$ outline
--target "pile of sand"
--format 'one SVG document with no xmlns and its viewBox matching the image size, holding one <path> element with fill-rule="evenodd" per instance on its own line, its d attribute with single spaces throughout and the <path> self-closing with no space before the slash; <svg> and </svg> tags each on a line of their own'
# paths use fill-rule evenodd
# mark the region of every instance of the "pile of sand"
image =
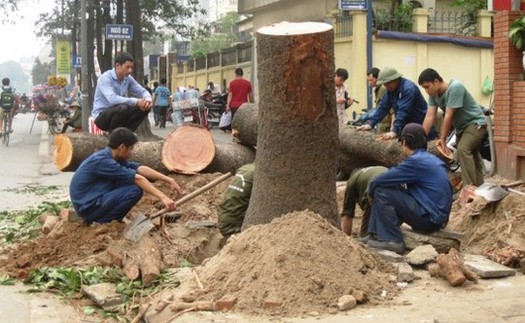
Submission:
<svg viewBox="0 0 525 323">
<path fill-rule="evenodd" d="M 367 298 L 375 302 L 386 299 L 380 295 L 387 295 L 387 299 L 397 294 L 397 289 L 392 281 L 393 266 L 377 258 L 365 249 L 357 242 L 329 224 L 325 219 L 310 211 L 291 213 L 275 219 L 270 224 L 254 226 L 232 238 L 218 255 L 209 260 L 200 270 L 199 274 L 208 292 L 202 299 L 217 300 L 223 297 L 236 298 L 236 310 L 251 313 L 269 312 L 281 315 L 291 315 L 313 312 L 333 312 L 339 298 L 354 291 L 363 291 Z M 263 310 L 262 305 L 265 299 L 280 302 L 281 306 Z"/>
</svg>

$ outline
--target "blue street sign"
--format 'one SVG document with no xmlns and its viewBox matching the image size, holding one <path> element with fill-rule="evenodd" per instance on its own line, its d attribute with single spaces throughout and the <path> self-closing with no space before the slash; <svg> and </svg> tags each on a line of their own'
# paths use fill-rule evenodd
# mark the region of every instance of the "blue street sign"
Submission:
<svg viewBox="0 0 525 323">
<path fill-rule="evenodd" d="M 81 56 L 75 56 L 74 54 L 72 64 L 73 68 L 81 68 L 82 62 Z"/>
<path fill-rule="evenodd" d="M 367 1 L 365 0 L 338 0 L 339 4 L 339 9 L 342 10 L 360 10 L 367 9 Z"/>
<path fill-rule="evenodd" d="M 105 30 L 105 35 L 106 39 L 111 40 L 126 40 L 128 41 L 133 39 L 133 25 L 123 24 L 107 24 Z"/>
</svg>

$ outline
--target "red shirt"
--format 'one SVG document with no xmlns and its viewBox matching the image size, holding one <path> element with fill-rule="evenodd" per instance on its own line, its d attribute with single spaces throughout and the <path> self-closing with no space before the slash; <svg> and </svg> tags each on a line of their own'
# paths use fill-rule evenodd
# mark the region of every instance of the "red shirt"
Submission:
<svg viewBox="0 0 525 323">
<path fill-rule="evenodd" d="M 248 93 L 252 93 L 252 89 L 251 84 L 248 80 L 242 78 L 238 78 L 231 81 L 229 87 L 229 91 L 233 94 L 230 103 L 230 108 L 238 108 L 244 103 L 248 102 Z"/>
</svg>

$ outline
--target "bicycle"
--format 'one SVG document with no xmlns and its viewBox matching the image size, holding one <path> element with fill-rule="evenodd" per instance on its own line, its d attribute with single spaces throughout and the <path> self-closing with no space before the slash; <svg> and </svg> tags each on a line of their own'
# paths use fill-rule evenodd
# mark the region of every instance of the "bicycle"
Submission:
<svg viewBox="0 0 525 323">
<path fill-rule="evenodd" d="M 12 116 L 13 110 L 12 108 L 10 109 L 5 109 L 4 114 L 3 123 L 3 127 L 2 144 L 6 146 L 6 148 L 9 144 L 11 130 Z"/>
</svg>

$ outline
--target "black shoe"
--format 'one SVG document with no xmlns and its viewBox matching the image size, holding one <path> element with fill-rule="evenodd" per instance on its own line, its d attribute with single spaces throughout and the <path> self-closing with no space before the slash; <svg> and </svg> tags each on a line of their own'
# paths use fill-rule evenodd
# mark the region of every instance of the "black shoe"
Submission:
<svg viewBox="0 0 525 323">
<path fill-rule="evenodd" d="M 368 246 L 373 248 L 392 251 L 398 253 L 404 253 L 405 249 L 404 242 L 382 241 L 370 239 L 366 242 Z"/>
</svg>

